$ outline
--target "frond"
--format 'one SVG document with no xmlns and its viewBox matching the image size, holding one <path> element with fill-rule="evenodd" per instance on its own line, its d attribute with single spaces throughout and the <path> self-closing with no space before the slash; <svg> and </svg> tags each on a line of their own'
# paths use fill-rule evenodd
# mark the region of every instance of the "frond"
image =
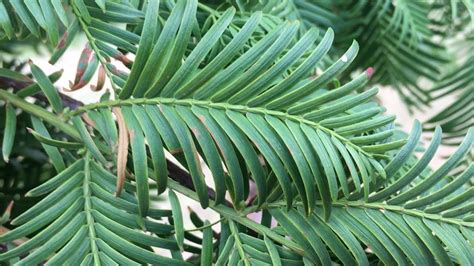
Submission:
<svg viewBox="0 0 474 266">
<path fill-rule="evenodd" d="M 431 8 L 428 3 L 417 1 L 397 1 L 395 6 L 389 1 L 377 1 L 377 4 L 371 7 L 371 11 L 362 24 L 371 30 L 363 30 L 357 39 L 363 44 L 360 56 L 355 65 L 371 65 L 377 70 L 373 81 L 384 84 L 390 84 L 397 90 L 404 101 L 409 106 L 420 108 L 428 105 L 430 98 L 428 92 L 419 84 L 421 77 L 436 82 L 441 72 L 441 67 L 450 61 L 445 48 L 431 40 L 435 34 L 430 28 L 432 21 L 428 18 Z M 364 62 L 360 60 L 367 57 L 372 59 Z"/>
<path fill-rule="evenodd" d="M 113 87 L 123 83 L 123 74 L 110 63 L 112 59 L 122 63 L 126 66 L 130 66 L 131 61 L 124 55 L 128 53 L 135 54 L 140 36 L 136 32 L 143 27 L 144 19 L 144 14 L 133 1 L 124 1 L 120 3 L 113 1 L 64 1 L 60 0 L 50 1 L 25 1 L 10 0 L 0 3 L 0 31 L 0 39 L 5 36 L 9 39 L 26 38 L 32 34 L 37 38 L 41 39 L 46 32 L 51 47 L 55 47 L 50 59 L 50 63 L 54 64 L 65 52 L 73 41 L 78 32 L 82 30 L 88 39 L 88 43 L 78 64 L 78 72 L 75 81 L 71 83 L 70 91 L 82 88 L 90 82 L 98 68 L 102 78 L 98 80 L 97 85 L 93 85 L 95 90 L 100 90 L 105 82 L 105 75 L 109 78 Z M 144 32 L 143 36 L 153 36 L 153 32 Z M 151 28 L 155 31 L 156 25 Z M 154 14 L 156 18 L 159 14 Z"/>
<path fill-rule="evenodd" d="M 163 257 L 152 252 L 150 247 L 158 247 L 173 250 L 179 250 L 177 243 L 171 236 L 173 227 L 163 223 L 160 220 L 171 215 L 171 211 L 167 210 L 149 209 L 148 218 L 140 217 L 137 202 L 133 194 L 137 188 L 128 182 L 120 197 L 115 197 L 111 194 L 115 188 L 116 177 L 110 174 L 98 164 L 92 160 L 89 154 L 84 159 L 80 159 L 56 176 L 30 191 L 27 195 L 31 197 L 46 195 L 41 201 L 24 213 L 16 218 L 12 222 L 17 228 L 0 236 L 0 242 L 10 241 L 36 233 L 33 237 L 21 245 L 4 253 L 0 254 L 0 260 L 4 261 L 12 258 L 27 255 L 18 263 L 27 264 L 39 264 L 47 259 L 49 264 L 56 264 L 84 262 L 106 263 L 113 261 L 130 265 L 140 264 L 138 263 L 186 265 L 182 260 Z M 187 245 L 185 249 L 194 249 Z"/>
<path fill-rule="evenodd" d="M 471 1 L 463 0 L 438 0 L 433 2 L 433 15 L 437 22 L 437 29 L 445 34 L 450 35 L 455 33 L 464 31 L 466 27 L 473 27 L 474 17 L 474 6 Z"/>
<path fill-rule="evenodd" d="M 409 107 L 423 108 L 430 103 L 430 95 L 419 83 L 423 77 L 433 82 L 437 81 L 441 71 L 441 67 L 451 61 L 445 47 L 432 41 L 433 36 L 438 35 L 431 27 L 436 23 L 430 17 L 433 8 L 430 3 L 419 1 L 399 1 L 395 3 L 389 0 L 371 1 L 318 1 L 302 0 L 270 1 L 250 1 L 245 4 L 238 4 L 242 1 L 229 1 L 242 10 L 255 9 L 260 10 L 289 21 L 300 21 L 302 32 L 312 27 L 323 28 L 332 27 L 336 33 L 335 45 L 336 51 L 331 54 L 336 56 L 347 47 L 352 39 L 356 39 L 361 45 L 360 55 L 355 61 L 350 73 L 358 69 L 372 67 L 376 70 L 371 83 L 389 84 L 395 88 Z"/>
<path fill-rule="evenodd" d="M 0 40 L 5 38 L 12 39 L 18 37 L 21 39 L 26 37 L 31 34 L 40 39 L 41 38 L 46 35 L 50 44 L 54 46 L 58 43 L 60 26 L 68 26 L 69 22 L 66 10 L 65 9 L 61 0 L 47 1 L 25 1 L 9 0 L 0 2 L 0 24 L 3 29 L 0 35 Z"/>
<path fill-rule="evenodd" d="M 434 130 L 435 125 L 440 125 L 445 133 L 445 144 L 450 145 L 459 145 L 462 138 L 467 132 L 470 127 L 474 126 L 474 62 L 474 56 L 470 55 L 465 59 L 461 65 L 453 67 L 451 71 L 447 72 L 436 85 L 432 88 L 430 92 L 434 101 L 442 99 L 447 96 L 451 96 L 455 97 L 454 101 L 443 110 L 433 116 L 425 122 L 425 127 L 429 130 Z M 465 56 L 465 52 L 473 49 L 474 34 L 471 33 L 462 43 L 458 51 L 461 58 Z"/>
<path fill-rule="evenodd" d="M 423 263 L 449 265 L 453 263 L 468 264 L 474 257 L 470 244 L 472 240 L 472 188 L 469 182 L 474 173 L 472 162 L 462 173 L 450 175 L 470 150 L 474 139 L 474 131 L 470 130 L 464 141 L 459 148 L 448 160 L 445 164 L 435 171 L 431 171 L 427 166 L 441 141 L 441 130 L 437 130 L 431 144 L 423 156 L 413 162 L 410 158 L 418 142 L 420 126 L 416 124 L 408 143 L 385 168 L 390 181 L 382 188 L 372 188 L 371 196 L 367 202 L 354 197 L 334 202 L 331 217 L 326 221 L 319 201 L 314 212 L 308 216 L 300 204 L 287 211 L 284 202 L 268 204 L 268 212 L 277 220 L 278 226 L 271 230 L 287 237 L 303 250 L 305 259 L 325 265 L 335 262 L 350 265 L 369 265 L 375 257 L 385 264 L 418 264 Z M 274 260 L 264 248 L 262 240 L 254 239 L 242 245 L 247 252 L 244 259 L 257 259 L 271 264 Z M 277 258 L 285 259 L 297 264 L 300 259 L 296 249 L 289 253 L 279 249 Z M 240 239 L 252 239 L 247 234 L 241 233 Z M 289 245 L 282 240 L 283 245 Z"/>
<path fill-rule="evenodd" d="M 439 125 L 442 127 L 445 134 L 445 144 L 450 145 L 458 145 L 463 136 L 464 136 L 470 127 L 474 126 L 473 113 L 473 105 L 474 97 L 473 99 L 474 87 L 468 89 L 454 100 L 452 104 L 426 121 L 428 131 L 429 130 L 433 130 L 435 125 Z"/>
<path fill-rule="evenodd" d="M 385 168 L 388 182 L 383 185 L 377 184 L 371 187 L 371 197 L 366 201 L 360 199 L 356 194 L 351 198 L 334 201 L 331 215 L 328 220 L 324 216 L 323 203 L 319 200 L 315 210 L 308 215 L 299 201 L 289 211 L 284 200 L 276 201 L 265 205 L 260 224 L 246 218 L 242 213 L 247 214 L 259 209 L 256 203 L 241 212 L 234 211 L 223 205 L 211 205 L 211 208 L 221 214 L 227 221 L 223 221 L 219 247 L 214 248 L 217 263 L 246 264 L 262 263 L 281 265 L 299 265 L 304 262 L 327 265 L 332 263 L 368 265 L 380 261 L 386 264 L 414 264 L 425 263 L 445 265 L 458 264 L 469 264 L 474 257 L 470 244 L 472 240 L 472 189 L 470 183 L 474 169 L 472 164 L 461 173 L 455 173 L 456 169 L 472 148 L 474 137 L 474 131 L 470 130 L 464 141 L 455 153 L 438 170 L 432 171 L 428 165 L 441 142 L 441 130 L 438 128 L 432 141 L 425 153 L 418 160 L 413 154 L 419 143 L 421 125 L 416 123 L 408 142 Z M 198 199 L 198 195 L 171 182 L 171 188 L 194 199 Z M 276 227 L 271 225 L 272 216 L 278 223 Z"/>
<path fill-rule="evenodd" d="M 58 0 L 46 1 L 44 0 L 30 1 L 6 0 L 0 3 L 0 23 L 2 30 L 0 37 L 4 38 L 13 39 L 17 38 L 21 39 L 33 34 L 36 38 L 41 39 L 46 35 L 49 41 L 52 46 L 62 45 L 59 38 L 60 32 L 67 28 L 70 30 L 73 24 L 77 23 L 77 19 L 86 21 L 89 24 L 94 21 L 122 22 L 135 24 L 141 21 L 143 14 L 138 10 L 135 1 L 121 1 L 120 3 L 113 1 L 100 1 L 84 0 L 72 1 Z M 67 38 L 67 33 L 63 38 Z M 95 25 L 99 27 L 102 25 Z"/>
</svg>

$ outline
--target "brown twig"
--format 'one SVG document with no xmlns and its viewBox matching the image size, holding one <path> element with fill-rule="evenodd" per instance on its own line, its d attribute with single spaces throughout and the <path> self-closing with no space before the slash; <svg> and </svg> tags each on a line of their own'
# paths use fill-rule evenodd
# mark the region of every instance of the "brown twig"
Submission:
<svg viewBox="0 0 474 266">
<path fill-rule="evenodd" d="M 0 77 L 0 88 L 12 88 L 14 92 L 20 91 L 22 89 L 32 84 L 31 82 L 21 81 L 16 80 L 4 77 Z M 79 107 L 84 105 L 83 103 L 70 97 L 59 91 L 58 92 L 60 97 L 63 103 L 63 106 L 68 107 L 70 108 L 68 109 L 74 110 L 78 108 Z M 40 101 L 48 104 L 48 100 L 45 95 L 41 92 L 38 92 L 30 96 Z"/>
<path fill-rule="evenodd" d="M 167 168 L 169 173 L 169 177 L 179 183 L 179 184 L 192 190 L 195 191 L 195 188 L 190 174 L 180 167 L 169 160 L 167 160 Z M 216 195 L 215 191 L 211 188 L 208 187 L 208 194 L 209 198 L 215 200 L 215 195 Z M 226 200 L 224 204 L 229 207 L 232 207 L 232 203 Z"/>
</svg>

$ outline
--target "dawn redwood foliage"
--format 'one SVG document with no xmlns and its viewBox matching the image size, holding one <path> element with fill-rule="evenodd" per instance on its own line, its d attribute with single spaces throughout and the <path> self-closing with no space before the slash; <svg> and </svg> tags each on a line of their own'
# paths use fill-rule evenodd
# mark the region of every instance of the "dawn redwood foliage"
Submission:
<svg viewBox="0 0 474 266">
<path fill-rule="evenodd" d="M 0 0 L 0 89 L 2 152 L 4 161 L 0 165 L 0 207 L 5 214 L 0 218 L 0 263 L 24 265 L 135 265 L 139 264 L 168 265 L 332 265 L 409 265 L 471 265 L 474 261 L 473 145 L 474 61 L 474 4 L 468 0 L 393 1 L 389 0 L 317 0 L 160 0 Z M 424 124 L 415 121 L 409 134 L 402 131 L 376 98 L 381 85 L 397 90 L 409 110 L 428 110 L 433 101 L 448 96 L 458 99 Z M 26 48 L 49 47 L 49 63 L 58 67 L 58 72 L 47 73 L 33 61 L 16 60 Z M 186 210 L 178 195 L 184 196 L 217 213 L 221 219 L 209 222 L 192 209 Z M 61 92 L 80 90 L 104 91 L 100 101 L 88 105 Z M 60 60 L 80 39 L 86 40 L 76 66 Z M 429 165 L 441 144 L 457 146 L 441 165 Z M 58 89 L 54 84 L 63 75 L 61 68 L 76 68 L 68 88 Z M 422 130 L 431 131 L 430 141 L 422 142 Z M 167 200 L 167 208 L 157 207 L 157 201 Z M 185 224 L 188 215 L 193 226 Z"/>
</svg>

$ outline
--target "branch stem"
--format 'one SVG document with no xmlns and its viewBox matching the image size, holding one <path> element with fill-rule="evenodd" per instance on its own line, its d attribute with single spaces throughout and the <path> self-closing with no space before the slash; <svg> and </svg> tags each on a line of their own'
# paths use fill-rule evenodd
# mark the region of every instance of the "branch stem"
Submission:
<svg viewBox="0 0 474 266">
<path fill-rule="evenodd" d="M 421 211 L 423 210 L 411 209 L 407 209 L 401 206 L 395 205 L 391 205 L 379 202 L 372 202 L 370 203 L 362 201 L 349 201 L 341 200 L 332 202 L 332 205 L 338 207 L 347 207 L 362 208 L 384 210 L 395 212 L 417 217 L 422 218 L 453 224 L 461 226 L 470 227 L 470 228 L 474 227 L 474 222 L 467 222 L 457 218 L 446 218 L 441 215 L 437 214 L 432 214 Z M 286 207 L 286 202 L 281 201 L 271 203 L 263 204 L 259 209 L 255 206 L 248 208 L 244 211 L 244 214 L 252 213 L 263 208 L 279 208 Z M 317 201 L 316 204 L 321 206 L 323 205 L 322 201 Z M 299 201 L 298 203 L 294 203 L 294 205 L 300 205 Z"/>
<path fill-rule="evenodd" d="M 222 215 L 226 218 L 236 222 L 263 235 L 266 235 L 273 240 L 283 245 L 299 254 L 304 255 L 304 250 L 300 246 L 286 238 L 274 232 L 269 228 L 258 223 L 248 218 L 237 212 L 233 209 L 223 205 L 215 205 L 215 202 L 211 200 L 210 203 L 210 208 Z M 181 185 L 173 180 L 169 180 L 168 184 L 169 188 L 170 188 L 194 200 L 198 201 L 199 199 L 195 192 Z"/>
</svg>

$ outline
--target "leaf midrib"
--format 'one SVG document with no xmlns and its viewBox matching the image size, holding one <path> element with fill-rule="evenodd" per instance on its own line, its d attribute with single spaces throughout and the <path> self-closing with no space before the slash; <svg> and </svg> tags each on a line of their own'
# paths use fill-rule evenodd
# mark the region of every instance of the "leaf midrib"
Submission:
<svg viewBox="0 0 474 266">
<path fill-rule="evenodd" d="M 446 218 L 441 215 L 437 214 L 426 213 L 421 210 L 415 209 L 407 209 L 402 206 L 385 204 L 386 203 L 378 202 L 370 203 L 362 201 L 351 201 L 340 200 L 332 202 L 332 206 L 343 207 L 350 207 L 366 209 L 375 209 L 387 211 L 391 211 L 400 214 L 404 214 L 428 219 L 457 225 L 470 228 L 474 227 L 474 222 L 467 222 L 460 219 L 454 218 Z M 285 207 L 287 203 L 283 202 L 277 202 L 265 204 L 260 208 L 276 208 Z M 316 204 L 322 206 L 323 202 L 317 200 Z M 293 204 L 296 206 L 302 203 L 298 202 Z"/>
<path fill-rule="evenodd" d="M 335 131 L 323 126 L 316 122 L 311 121 L 299 115 L 292 115 L 285 112 L 277 111 L 259 107 L 251 107 L 244 105 L 238 105 L 226 103 L 189 99 L 163 98 L 157 97 L 155 98 L 142 98 L 122 100 L 110 100 L 86 105 L 68 113 L 65 113 L 65 118 L 68 119 L 86 112 L 97 109 L 141 104 L 142 105 L 149 105 L 170 104 L 188 106 L 199 106 L 209 108 L 229 110 L 245 113 L 251 113 L 263 115 L 270 115 L 279 118 L 283 120 L 286 119 L 310 126 L 311 127 L 325 132 L 338 139 L 343 143 L 351 146 L 358 151 L 369 158 L 373 158 L 373 155 L 367 152 L 357 145 L 353 143 L 348 139 L 343 136 L 336 133 Z"/>
<path fill-rule="evenodd" d="M 91 197 L 90 184 L 91 180 L 90 171 L 90 164 L 91 156 L 90 152 L 87 152 L 84 169 L 84 176 L 83 187 L 85 203 L 84 210 L 86 214 L 87 224 L 90 244 L 91 246 L 91 251 L 93 255 L 94 259 L 94 265 L 97 265 L 100 260 L 99 257 L 99 252 L 96 241 L 96 234 L 94 226 L 95 222 L 91 212 L 92 208 Z"/>
</svg>

